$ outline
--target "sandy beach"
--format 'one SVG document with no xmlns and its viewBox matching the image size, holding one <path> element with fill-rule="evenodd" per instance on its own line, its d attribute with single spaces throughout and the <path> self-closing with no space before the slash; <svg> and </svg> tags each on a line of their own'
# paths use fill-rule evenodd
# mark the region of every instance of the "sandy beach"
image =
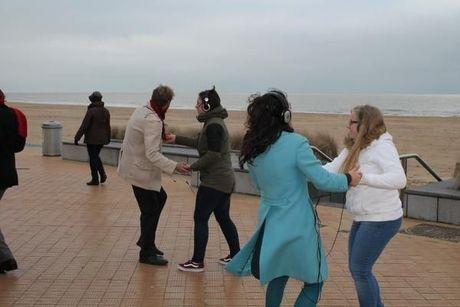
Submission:
<svg viewBox="0 0 460 307">
<path fill-rule="evenodd" d="M 400 154 L 417 153 L 443 178 L 452 178 L 455 163 L 460 160 L 460 117 L 406 117 L 386 116 L 385 119 L 388 130 L 393 135 L 395 143 Z M 63 139 L 71 142 L 86 112 L 86 106 L 68 105 L 12 103 L 8 104 L 20 108 L 28 116 L 29 135 L 27 140 L 29 144 L 42 144 L 42 134 L 41 123 L 51 120 L 59 121 L 63 126 Z M 293 117 L 293 125 L 296 130 L 309 132 L 310 136 L 320 132 L 330 134 L 342 149 L 342 141 L 346 131 L 347 115 L 342 115 L 295 113 Z M 171 109 L 167 114 L 166 123 L 172 127 L 195 127 L 199 129 L 200 125 L 196 120 L 194 110 L 187 110 Z M 412 185 L 433 181 L 433 177 L 414 161 L 409 161 L 408 177 Z M 125 126 L 134 108 L 108 107 L 111 114 L 111 126 Z M 242 131 L 244 128 L 245 112 L 237 111 L 231 111 L 227 122 L 230 132 Z"/>
</svg>

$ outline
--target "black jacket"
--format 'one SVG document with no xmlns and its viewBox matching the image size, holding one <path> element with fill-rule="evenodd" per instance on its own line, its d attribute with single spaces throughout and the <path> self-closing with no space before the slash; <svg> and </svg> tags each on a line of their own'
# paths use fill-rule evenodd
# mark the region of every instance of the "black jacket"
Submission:
<svg viewBox="0 0 460 307">
<path fill-rule="evenodd" d="M 18 136 L 17 132 L 18 124 L 13 110 L 3 104 L 0 104 L 0 190 L 3 190 L 12 186 L 18 185 L 18 177 L 15 165 L 15 152 L 22 150 L 18 146 L 18 142 L 25 142 L 24 138 Z"/>
<path fill-rule="evenodd" d="M 110 143 L 110 114 L 108 110 L 104 107 L 104 102 L 100 101 L 101 102 L 94 102 L 89 105 L 85 116 L 80 127 L 75 136 L 76 141 L 80 140 L 83 134 L 85 135 L 84 139 L 84 143 L 88 144 L 97 145 L 104 145 Z"/>
</svg>

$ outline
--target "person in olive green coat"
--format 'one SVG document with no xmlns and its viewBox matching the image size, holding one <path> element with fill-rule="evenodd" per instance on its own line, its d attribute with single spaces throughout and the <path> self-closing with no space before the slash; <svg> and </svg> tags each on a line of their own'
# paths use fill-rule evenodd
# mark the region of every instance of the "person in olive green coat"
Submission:
<svg viewBox="0 0 460 307">
<path fill-rule="evenodd" d="M 200 171 L 200 185 L 197 192 L 194 216 L 194 251 L 192 259 L 177 266 L 180 271 L 199 272 L 204 271 L 204 260 L 206 247 L 208 239 L 208 222 L 211 214 L 214 214 L 229 246 L 230 254 L 223 258 L 219 259 L 219 263 L 226 264 L 240 249 L 237 229 L 229 215 L 231 194 L 235 184 L 235 180 L 230 155 L 229 135 L 224 120 L 228 115 L 227 111 L 221 105 L 219 96 L 215 88 L 199 93 L 196 105 L 198 121 L 203 123 L 203 128 L 195 139 L 170 134 L 166 137 L 171 142 L 197 148 L 200 158 L 190 166 L 191 171 Z"/>
</svg>

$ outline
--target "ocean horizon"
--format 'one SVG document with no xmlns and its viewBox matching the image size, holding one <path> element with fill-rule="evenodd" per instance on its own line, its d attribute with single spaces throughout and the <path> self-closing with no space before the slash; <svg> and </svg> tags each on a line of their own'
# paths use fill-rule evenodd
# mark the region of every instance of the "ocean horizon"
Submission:
<svg viewBox="0 0 460 307">
<path fill-rule="evenodd" d="M 294 112 L 332 114 L 348 114 L 352 107 L 361 104 L 371 104 L 381 109 L 384 115 L 425 117 L 429 116 L 440 117 L 460 117 L 460 94 L 353 94 L 319 93 L 288 93 L 288 99 Z M 89 93 L 77 92 L 55 93 L 37 92 L 23 93 L 7 93 L 7 100 L 13 102 L 45 104 L 85 105 L 89 103 L 88 97 Z M 135 92 L 103 92 L 103 100 L 107 106 L 118 107 L 135 107 L 143 105 L 148 101 L 151 93 Z M 220 95 L 223 106 L 229 110 L 246 110 L 249 93 L 221 93 Z M 196 102 L 197 93 L 179 93 L 174 97 L 171 108 L 180 109 L 193 109 Z"/>
</svg>

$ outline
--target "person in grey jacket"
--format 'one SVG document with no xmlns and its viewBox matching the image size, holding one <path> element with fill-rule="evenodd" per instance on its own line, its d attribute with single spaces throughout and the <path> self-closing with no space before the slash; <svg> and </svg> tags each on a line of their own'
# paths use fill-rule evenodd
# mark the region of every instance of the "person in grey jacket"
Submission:
<svg viewBox="0 0 460 307">
<path fill-rule="evenodd" d="M 204 259 L 208 236 L 208 222 L 211 214 L 214 214 L 228 244 L 230 252 L 226 257 L 219 259 L 219 263 L 225 264 L 230 261 L 232 257 L 238 253 L 240 249 L 238 233 L 229 213 L 230 207 L 230 198 L 234 188 L 235 180 L 230 155 L 230 148 L 229 135 L 224 120 L 228 115 L 227 111 L 221 105 L 219 96 L 214 87 L 213 89 L 200 92 L 195 106 L 198 113 L 197 120 L 203 124 L 203 128 L 196 139 L 171 134 L 167 135 L 167 141 L 191 147 L 197 148 L 200 158 L 190 166 L 191 171 L 200 171 L 200 185 L 197 192 L 194 216 L 194 251 L 192 259 L 177 266 L 180 271 L 199 272 L 204 271 Z"/>
<path fill-rule="evenodd" d="M 99 156 L 102 147 L 110 142 L 111 127 L 110 126 L 110 112 L 104 107 L 104 103 L 102 100 L 102 94 L 96 90 L 89 97 L 90 102 L 85 116 L 80 127 L 75 136 L 74 141 L 75 145 L 78 145 L 78 142 L 83 135 L 85 135 L 84 139 L 84 143 L 86 143 L 88 153 L 92 179 L 86 185 L 98 185 L 105 182 L 107 178 L 102 162 Z"/>
</svg>

